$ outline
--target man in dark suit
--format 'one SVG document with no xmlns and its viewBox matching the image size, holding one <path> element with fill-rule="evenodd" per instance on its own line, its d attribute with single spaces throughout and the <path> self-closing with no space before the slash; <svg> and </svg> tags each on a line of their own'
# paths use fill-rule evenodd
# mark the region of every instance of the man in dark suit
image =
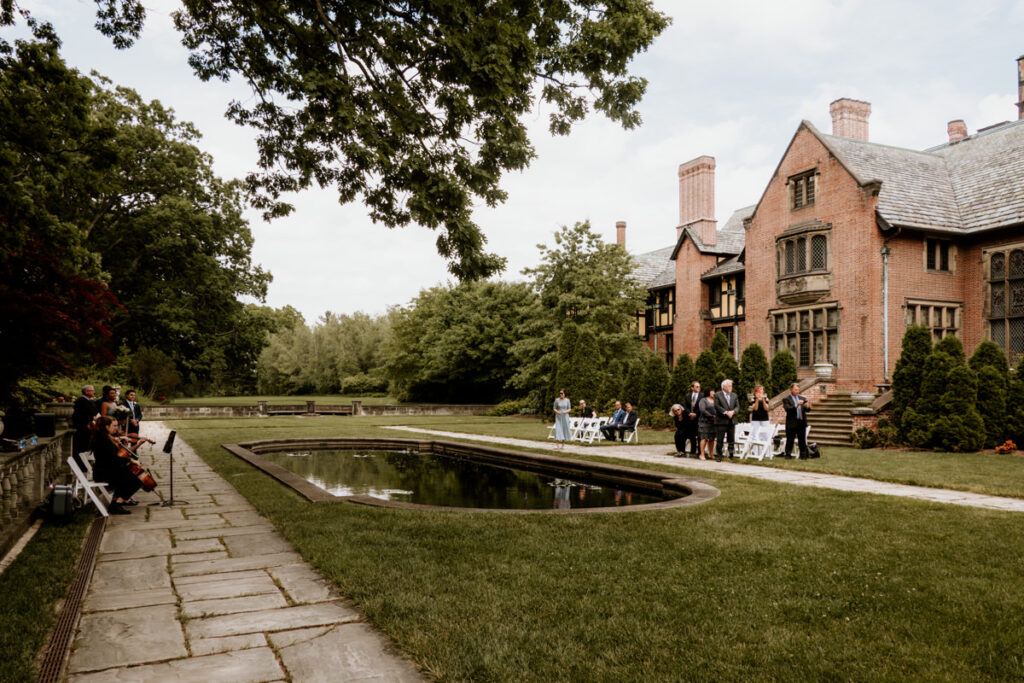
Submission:
<svg viewBox="0 0 1024 683">
<path fill-rule="evenodd" d="M 128 409 L 128 415 L 126 419 L 125 432 L 129 434 L 139 434 L 140 427 L 140 423 L 142 419 L 142 412 L 141 407 L 136 399 L 137 395 L 135 389 L 127 391 L 121 405 Z"/>
<path fill-rule="evenodd" d="M 699 448 L 698 428 L 699 424 L 699 403 L 701 396 L 699 382 L 694 381 L 691 386 L 691 390 L 684 395 L 682 400 L 684 424 L 684 448 L 688 455 L 698 456 Z"/>
<path fill-rule="evenodd" d="M 790 388 L 790 393 L 781 401 L 786 413 L 786 442 L 783 457 L 792 459 L 792 449 L 794 436 L 798 443 L 800 458 L 808 458 L 808 451 L 806 443 L 807 414 L 810 409 L 807 399 L 799 394 L 799 384 L 793 383 Z"/>
<path fill-rule="evenodd" d="M 621 424 L 618 428 L 619 438 L 620 442 L 625 440 L 625 433 L 635 431 L 638 418 L 637 414 L 633 409 L 631 403 L 627 402 L 625 405 L 625 415 Z"/>
<path fill-rule="evenodd" d="M 721 462 L 723 458 L 723 443 L 728 437 L 729 458 L 733 460 L 735 449 L 735 417 L 739 407 L 739 398 L 732 390 L 733 386 L 732 380 L 726 378 L 721 385 L 722 390 L 715 395 L 714 401 L 716 412 L 715 424 L 716 428 L 716 461 Z"/>
<path fill-rule="evenodd" d="M 73 407 L 73 412 L 71 420 L 72 426 L 75 431 L 73 438 L 72 453 L 80 467 L 85 467 L 77 455 L 90 448 L 90 435 L 89 427 L 99 410 L 98 403 L 94 401 L 95 391 L 93 385 L 87 385 L 82 388 L 82 395 L 75 400 Z"/>
</svg>

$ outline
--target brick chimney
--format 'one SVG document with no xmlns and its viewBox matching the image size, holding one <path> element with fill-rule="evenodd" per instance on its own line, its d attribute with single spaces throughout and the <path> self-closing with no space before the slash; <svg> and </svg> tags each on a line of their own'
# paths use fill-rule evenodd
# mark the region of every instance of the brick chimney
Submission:
<svg viewBox="0 0 1024 683">
<path fill-rule="evenodd" d="M 953 120 L 948 123 L 947 128 L 950 143 L 956 142 L 965 138 L 968 136 L 967 128 L 964 120 Z"/>
<path fill-rule="evenodd" d="M 714 200 L 714 185 L 715 159 L 710 156 L 700 156 L 679 166 L 678 172 L 679 184 L 679 225 L 677 229 L 677 240 L 685 226 L 692 224 L 704 246 L 712 246 L 716 244 L 716 226 Z"/>
<path fill-rule="evenodd" d="M 868 141 L 868 120 L 871 110 L 870 103 L 847 98 L 842 98 L 834 101 L 829 105 L 833 123 L 832 134 L 836 136 Z"/>
<path fill-rule="evenodd" d="M 626 221 L 616 221 L 616 241 L 618 245 L 625 249 L 626 243 L 625 245 Z"/>
<path fill-rule="evenodd" d="M 1024 120 L 1024 54 L 1017 59 L 1018 69 L 1018 101 L 1017 105 L 1019 113 L 1018 120 Z"/>
</svg>

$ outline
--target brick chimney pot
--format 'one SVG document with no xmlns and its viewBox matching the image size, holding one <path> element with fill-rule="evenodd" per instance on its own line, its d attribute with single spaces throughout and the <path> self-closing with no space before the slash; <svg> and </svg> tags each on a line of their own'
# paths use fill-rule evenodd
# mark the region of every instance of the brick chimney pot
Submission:
<svg viewBox="0 0 1024 683">
<path fill-rule="evenodd" d="M 865 141 L 868 141 L 868 121 L 871 111 L 871 103 L 847 98 L 842 98 L 834 101 L 829 105 L 833 123 L 833 135 Z"/>
<path fill-rule="evenodd" d="M 626 221 L 616 221 L 616 241 L 618 245 L 625 249 Z"/>
<path fill-rule="evenodd" d="M 680 165 L 678 170 L 679 188 L 679 225 L 677 229 L 677 240 L 685 226 L 694 225 L 702 242 L 706 246 L 713 246 L 716 242 L 716 225 L 714 200 L 716 163 L 714 157 L 704 155 L 696 158 Z"/>
<path fill-rule="evenodd" d="M 951 120 L 947 126 L 947 130 L 949 138 L 949 142 L 956 142 L 965 138 L 968 136 L 968 132 L 966 124 L 964 120 Z"/>
</svg>

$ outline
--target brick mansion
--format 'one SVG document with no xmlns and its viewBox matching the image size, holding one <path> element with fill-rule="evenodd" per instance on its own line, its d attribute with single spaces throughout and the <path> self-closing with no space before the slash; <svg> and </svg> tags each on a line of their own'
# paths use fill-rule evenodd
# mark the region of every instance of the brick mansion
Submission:
<svg viewBox="0 0 1024 683">
<path fill-rule="evenodd" d="M 736 210 L 720 227 L 714 213 L 715 158 L 704 155 L 679 166 L 679 220 L 673 245 L 636 256 L 637 274 L 649 291 L 647 310 L 638 313 L 638 331 L 648 345 L 671 361 L 682 352 L 695 357 L 719 330 L 726 335 L 735 354 L 756 341 L 770 356 L 783 347 L 792 350 L 801 378 L 812 376 L 814 363 L 832 362 L 837 389 L 873 391 L 890 379 L 905 328 L 914 322 L 931 328 L 934 339 L 956 334 L 969 355 L 982 339 L 993 339 L 1014 362 L 1024 354 L 1024 56 L 1018 59 L 1018 120 L 989 126 L 969 135 L 964 120 L 949 121 L 947 142 L 921 151 L 873 143 L 869 139 L 870 103 L 844 98 L 831 103 L 832 133 L 824 134 L 807 121 L 801 122 L 756 204 Z M 625 245 L 625 222 L 617 223 L 618 242 Z"/>
</svg>

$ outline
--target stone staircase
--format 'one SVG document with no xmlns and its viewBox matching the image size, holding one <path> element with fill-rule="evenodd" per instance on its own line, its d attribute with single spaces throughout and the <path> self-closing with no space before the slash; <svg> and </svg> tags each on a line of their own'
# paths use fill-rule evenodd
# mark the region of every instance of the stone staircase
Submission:
<svg viewBox="0 0 1024 683">
<path fill-rule="evenodd" d="M 849 436 L 852 432 L 853 426 L 850 410 L 854 407 L 849 392 L 835 392 L 813 405 L 811 410 L 808 414 L 808 423 L 812 428 L 808 439 L 824 446 L 851 446 Z"/>
</svg>

